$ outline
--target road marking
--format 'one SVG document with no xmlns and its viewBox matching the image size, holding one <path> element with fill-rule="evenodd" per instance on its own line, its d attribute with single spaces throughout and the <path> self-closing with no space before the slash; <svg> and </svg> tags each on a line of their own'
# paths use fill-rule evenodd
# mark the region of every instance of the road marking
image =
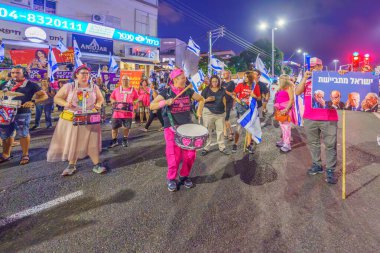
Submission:
<svg viewBox="0 0 380 253">
<path fill-rule="evenodd" d="M 17 213 L 10 216 L 6 218 L 0 220 L 0 227 L 2 227 L 9 224 L 26 217 L 40 212 L 46 209 L 48 209 L 55 206 L 68 201 L 72 199 L 76 198 L 82 195 L 83 195 L 83 191 L 78 191 L 67 195 L 53 200 L 45 203 Z"/>
<path fill-rule="evenodd" d="M 378 118 L 380 119 L 380 113 L 375 112 L 374 115 Z"/>
</svg>

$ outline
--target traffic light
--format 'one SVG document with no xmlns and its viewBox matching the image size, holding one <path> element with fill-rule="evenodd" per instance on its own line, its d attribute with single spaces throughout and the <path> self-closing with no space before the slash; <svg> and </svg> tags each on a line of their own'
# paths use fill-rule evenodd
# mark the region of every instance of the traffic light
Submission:
<svg viewBox="0 0 380 253">
<path fill-rule="evenodd" d="M 354 52 L 353 54 L 352 61 L 353 71 L 357 70 L 359 68 L 360 60 L 360 56 L 358 52 Z"/>
</svg>

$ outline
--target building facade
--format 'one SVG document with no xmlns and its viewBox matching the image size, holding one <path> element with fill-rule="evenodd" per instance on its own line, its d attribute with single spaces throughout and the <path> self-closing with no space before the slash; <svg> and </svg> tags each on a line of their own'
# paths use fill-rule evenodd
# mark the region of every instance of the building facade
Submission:
<svg viewBox="0 0 380 253">
<path fill-rule="evenodd" d="M 182 64 L 184 60 L 185 52 L 187 45 L 185 42 L 175 38 L 161 38 L 160 56 L 160 60 L 162 64 L 164 67 L 168 66 L 169 62 L 172 61 L 174 65 L 178 67 L 182 67 Z"/>
<path fill-rule="evenodd" d="M 97 0 L 59 0 L 0 0 L 0 37 L 5 44 L 6 58 L 11 50 L 34 48 L 46 48 L 50 45 L 56 46 L 60 40 L 69 47 L 73 46 L 74 37 L 82 53 L 81 61 L 93 67 L 107 66 L 110 52 L 119 63 L 120 69 L 137 70 L 145 70 L 147 75 L 153 68 L 154 64 L 159 62 L 159 53 L 160 41 L 157 37 L 158 0 L 125 0 L 121 1 Z M 33 39 L 34 36 L 41 36 L 40 41 Z M 27 37 L 28 33 L 33 35 Z"/>
</svg>

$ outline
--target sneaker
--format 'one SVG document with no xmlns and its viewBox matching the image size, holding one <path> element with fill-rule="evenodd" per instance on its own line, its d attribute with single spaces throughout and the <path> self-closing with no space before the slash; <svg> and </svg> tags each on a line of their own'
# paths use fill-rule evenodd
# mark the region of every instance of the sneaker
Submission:
<svg viewBox="0 0 380 253">
<path fill-rule="evenodd" d="M 95 165 L 94 166 L 92 170 L 94 172 L 98 174 L 101 174 L 106 172 L 108 170 L 100 163 L 99 163 Z"/>
<path fill-rule="evenodd" d="M 286 145 L 286 144 L 280 148 L 280 152 L 281 151 L 285 153 L 286 153 L 291 151 L 291 149 L 290 145 Z"/>
<path fill-rule="evenodd" d="M 194 187 L 194 185 L 191 180 L 190 178 L 186 177 L 180 177 L 179 180 L 180 178 L 180 183 L 184 185 L 185 187 L 189 189 Z"/>
<path fill-rule="evenodd" d="M 122 144 L 123 147 L 128 147 L 128 139 L 125 137 L 123 137 Z"/>
<path fill-rule="evenodd" d="M 207 155 L 209 151 L 208 151 L 204 149 L 202 149 L 201 154 L 201 156 L 203 156 Z"/>
<path fill-rule="evenodd" d="M 50 125 L 45 128 L 47 129 L 51 129 L 53 127 Z"/>
<path fill-rule="evenodd" d="M 318 174 L 323 173 L 323 168 L 321 166 L 315 165 L 313 164 L 311 168 L 308 170 L 307 174 L 310 175 L 314 175 Z"/>
<path fill-rule="evenodd" d="M 35 125 L 29 129 L 31 130 L 35 130 L 39 128 L 39 126 Z"/>
<path fill-rule="evenodd" d="M 249 154 L 254 154 L 255 149 L 254 146 L 255 145 L 250 144 L 252 145 L 249 145 L 247 149 L 248 149 Z"/>
<path fill-rule="evenodd" d="M 167 183 L 167 187 L 169 191 L 173 192 L 177 190 L 177 184 L 175 180 L 168 180 Z"/>
<path fill-rule="evenodd" d="M 229 151 L 225 148 L 222 150 L 219 151 L 225 155 L 229 155 L 232 153 Z"/>
<path fill-rule="evenodd" d="M 277 148 L 278 147 L 282 147 L 284 144 L 282 140 L 278 141 L 276 143 Z"/>
<path fill-rule="evenodd" d="M 73 175 L 76 171 L 76 166 L 72 164 L 70 165 L 68 165 L 62 173 L 61 176 L 69 176 Z"/>
<path fill-rule="evenodd" d="M 232 149 L 232 153 L 236 153 L 237 151 L 237 145 L 235 144 L 233 144 Z"/>
<path fill-rule="evenodd" d="M 337 178 L 336 174 L 333 169 L 327 169 L 326 172 L 326 177 L 325 181 L 330 184 L 336 184 L 338 182 L 338 178 Z"/>
<path fill-rule="evenodd" d="M 118 140 L 116 139 L 112 139 L 112 140 L 108 148 L 112 148 L 117 146 L 118 144 Z"/>
</svg>

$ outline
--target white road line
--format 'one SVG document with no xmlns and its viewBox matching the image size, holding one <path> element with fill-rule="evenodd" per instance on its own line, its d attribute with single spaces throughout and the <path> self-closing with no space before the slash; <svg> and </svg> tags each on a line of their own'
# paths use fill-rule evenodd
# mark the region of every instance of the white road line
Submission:
<svg viewBox="0 0 380 253">
<path fill-rule="evenodd" d="M 374 115 L 378 118 L 380 119 L 380 113 L 376 113 L 375 111 Z"/>
<path fill-rule="evenodd" d="M 83 191 L 78 191 L 67 195 L 53 200 L 45 203 L 17 213 L 10 216 L 6 218 L 0 220 L 0 227 L 2 227 L 18 220 L 26 217 L 40 212 L 46 209 L 48 209 L 55 206 L 65 202 L 83 195 Z"/>
</svg>

